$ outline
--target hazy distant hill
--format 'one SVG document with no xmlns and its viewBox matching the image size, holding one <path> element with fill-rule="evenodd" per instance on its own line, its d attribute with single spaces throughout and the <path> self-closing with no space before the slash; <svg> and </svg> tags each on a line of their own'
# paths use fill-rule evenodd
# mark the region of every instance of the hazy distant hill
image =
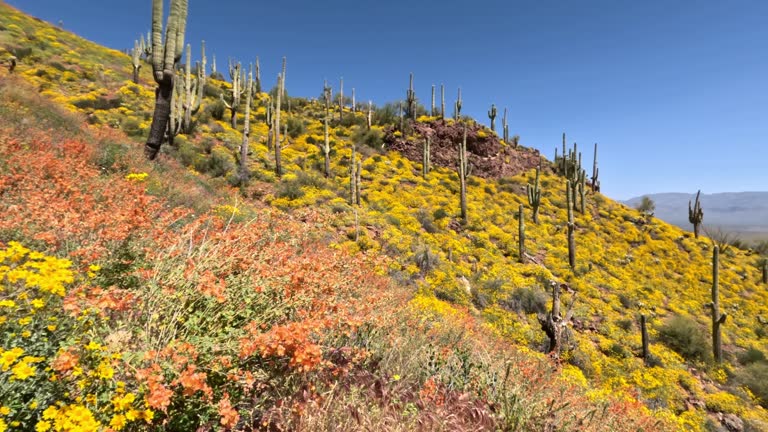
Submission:
<svg viewBox="0 0 768 432">
<path fill-rule="evenodd" d="M 727 230 L 737 232 L 746 236 L 757 236 L 768 235 L 768 192 L 736 192 L 732 193 L 701 194 L 701 203 L 704 210 L 704 224 L 708 226 L 719 226 Z M 656 217 L 671 223 L 687 229 L 692 228 L 687 218 L 687 209 L 689 200 L 695 199 L 695 194 L 682 193 L 647 194 L 656 204 Z M 642 197 L 636 197 L 623 202 L 634 208 L 640 201 Z"/>
</svg>

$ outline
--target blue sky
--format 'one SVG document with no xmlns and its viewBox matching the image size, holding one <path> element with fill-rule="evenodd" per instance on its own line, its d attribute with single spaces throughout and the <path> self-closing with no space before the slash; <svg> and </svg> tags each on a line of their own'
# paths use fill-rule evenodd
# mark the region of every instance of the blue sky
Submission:
<svg viewBox="0 0 768 432">
<path fill-rule="evenodd" d="M 239 0 L 217 1 L 191 0 L 187 38 L 198 56 L 200 39 L 206 39 L 209 61 L 214 52 L 221 70 L 230 56 L 247 63 L 259 55 L 265 83 L 273 84 L 283 56 L 288 56 L 287 89 L 292 96 L 319 96 L 325 78 L 336 86 L 343 75 L 346 95 L 355 86 L 358 100 L 372 100 L 379 104 L 404 97 L 409 72 L 414 72 L 417 96 L 428 106 L 432 84 L 446 84 L 448 106 L 452 105 L 457 87 L 462 87 L 464 112 L 486 123 L 490 103 L 509 108 L 511 133 L 521 135 L 521 144 L 541 149 L 550 159 L 564 132 L 586 150 L 585 159 L 590 165 L 592 143 L 599 143 L 602 191 L 617 200 L 653 192 L 707 192 L 768 190 L 768 75 L 768 2 L 764 0 L 701 1 L 540 0 L 471 2 L 451 0 L 438 1 L 290 0 L 263 2 Z M 52 22 L 63 21 L 65 28 L 94 41 L 116 48 L 131 47 L 134 39 L 151 27 L 151 1 L 11 0 L 12 6 Z"/>
</svg>

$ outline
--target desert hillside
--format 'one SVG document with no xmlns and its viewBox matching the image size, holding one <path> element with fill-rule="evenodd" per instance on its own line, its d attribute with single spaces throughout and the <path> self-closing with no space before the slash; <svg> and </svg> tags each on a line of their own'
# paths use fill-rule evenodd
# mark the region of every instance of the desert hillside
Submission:
<svg viewBox="0 0 768 432">
<path fill-rule="evenodd" d="M 148 57 L 105 48 L 0 3 L 0 59 L 15 58 L 15 66 L 0 71 L 0 430 L 387 430 L 622 431 L 627 430 L 768 431 L 768 288 L 765 256 L 727 244 L 718 244 L 603 196 L 592 176 L 591 151 L 581 160 L 566 143 L 555 162 L 468 117 L 444 115 L 416 102 L 398 113 L 398 103 L 356 104 L 329 88 L 317 90 L 328 99 L 284 93 L 274 81 L 248 85 L 247 65 L 213 73 L 204 61 L 193 67 L 191 58 L 205 59 L 196 40 L 174 70 L 175 79 L 191 86 L 175 90 L 174 125 L 154 162 L 143 157 L 154 110 L 156 84 Z M 722 343 L 713 347 L 712 328 L 719 328 Z M 705 222 L 711 213 L 705 200 Z"/>
</svg>

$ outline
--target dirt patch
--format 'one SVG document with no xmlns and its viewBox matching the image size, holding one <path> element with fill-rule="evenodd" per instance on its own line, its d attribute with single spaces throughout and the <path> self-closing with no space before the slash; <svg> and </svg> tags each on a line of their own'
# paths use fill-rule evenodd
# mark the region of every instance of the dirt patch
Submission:
<svg viewBox="0 0 768 432">
<path fill-rule="evenodd" d="M 472 168 L 471 175 L 489 179 L 495 179 L 514 176 L 539 166 L 539 150 L 520 147 L 514 148 L 501 142 L 496 134 L 476 123 L 466 123 L 467 131 L 467 150 Z M 455 169 L 458 159 L 458 145 L 462 142 L 464 125 L 442 120 L 423 123 L 412 123 L 408 126 L 413 132 L 408 137 L 396 136 L 394 128 L 387 129 L 384 136 L 385 148 L 399 152 L 409 159 L 421 163 L 423 156 L 423 144 L 427 136 L 431 136 L 431 165 Z M 549 164 L 544 162 L 544 171 L 550 171 Z"/>
</svg>

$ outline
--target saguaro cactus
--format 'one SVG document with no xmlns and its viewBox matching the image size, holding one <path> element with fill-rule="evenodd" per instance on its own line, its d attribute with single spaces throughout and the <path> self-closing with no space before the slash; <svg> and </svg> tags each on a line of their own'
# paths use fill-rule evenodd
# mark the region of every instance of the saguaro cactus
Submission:
<svg viewBox="0 0 768 432">
<path fill-rule="evenodd" d="M 255 82 L 255 91 L 257 94 L 262 92 L 260 66 L 259 57 L 257 56 L 255 60 L 255 74 L 254 78 Z"/>
<path fill-rule="evenodd" d="M 171 112 L 166 133 L 166 138 L 169 145 L 173 147 L 175 146 L 174 139 L 181 131 L 182 133 L 184 112 L 183 106 L 184 90 L 184 86 L 183 82 L 177 79 L 174 84 L 174 93 L 172 101 Z"/>
<path fill-rule="evenodd" d="M 351 104 L 351 110 L 354 114 L 356 111 L 356 103 L 355 88 L 352 88 L 352 92 L 351 99 L 352 97 Z"/>
<path fill-rule="evenodd" d="M 529 205 L 531 205 L 533 212 L 532 218 L 534 223 L 538 224 L 538 220 L 539 211 L 541 200 L 541 190 L 539 181 L 542 164 L 541 157 L 540 158 L 539 165 L 536 170 L 536 173 L 534 185 L 527 184 L 526 188 L 528 200 Z"/>
<path fill-rule="evenodd" d="M 715 244 L 713 251 L 713 278 L 711 294 L 712 296 L 712 302 L 707 305 L 711 310 L 712 326 L 713 353 L 716 362 L 722 362 L 721 329 L 721 325 L 725 323 L 727 316 L 726 314 L 721 314 L 719 306 L 719 247 Z"/>
<path fill-rule="evenodd" d="M 431 137 L 430 135 L 426 135 L 423 146 L 423 159 L 422 164 L 423 162 L 422 170 L 423 178 L 427 179 L 426 178 L 428 174 L 430 169 L 430 165 Z"/>
<path fill-rule="evenodd" d="M 703 221 L 703 211 L 701 207 L 700 200 L 700 189 L 697 193 L 694 206 L 691 206 L 691 202 L 689 199 L 689 211 L 688 215 L 689 221 L 693 225 L 695 238 L 698 238 L 702 221 Z"/>
<path fill-rule="evenodd" d="M 241 185 L 246 185 L 249 179 L 249 172 L 247 162 L 249 148 L 250 126 L 250 118 L 253 95 L 253 73 L 251 70 L 248 75 L 246 86 L 246 101 L 244 122 L 242 143 L 240 149 L 240 171 L 239 173 Z"/>
<path fill-rule="evenodd" d="M 642 343 L 642 358 L 647 365 L 650 357 L 648 336 L 646 324 L 646 316 L 641 313 L 640 318 L 641 335 Z"/>
<path fill-rule="evenodd" d="M 431 108 L 430 115 L 434 117 L 435 115 L 436 117 L 436 102 L 435 104 L 436 99 L 435 98 L 436 94 L 436 89 L 435 85 L 432 85 L 431 98 Z"/>
<path fill-rule="evenodd" d="M 505 108 L 504 111 L 502 120 L 503 134 L 503 139 L 505 143 L 509 144 L 509 131 L 507 117 L 507 108 Z"/>
<path fill-rule="evenodd" d="M 357 162 L 356 147 L 353 141 L 351 148 L 350 166 L 349 170 L 350 180 L 350 204 L 355 205 L 359 204 L 359 199 L 358 195 L 359 189 L 358 181 L 359 177 L 359 171 L 357 166 Z"/>
<path fill-rule="evenodd" d="M 331 174 L 330 165 L 330 148 L 329 133 L 328 118 L 327 115 L 324 119 L 324 143 L 323 147 L 324 161 L 324 174 L 326 178 L 329 178 Z"/>
<path fill-rule="evenodd" d="M 494 103 L 492 105 L 488 112 L 488 116 L 490 120 L 490 126 L 491 130 L 495 132 L 495 119 L 497 115 L 497 109 Z"/>
<path fill-rule="evenodd" d="M 340 80 L 339 101 L 339 121 L 340 123 L 343 119 L 344 95 L 343 97 L 343 77 L 341 77 Z"/>
<path fill-rule="evenodd" d="M 169 123 L 174 89 L 175 73 L 176 66 L 181 57 L 185 34 L 188 4 L 187 0 L 171 0 L 170 13 L 167 20 L 165 41 L 163 41 L 163 0 L 153 0 L 152 25 L 152 63 L 154 79 L 158 85 L 155 94 L 155 107 L 147 141 L 145 145 L 145 156 L 151 160 L 155 159 L 159 151 Z"/>
<path fill-rule="evenodd" d="M 231 104 L 225 101 L 222 94 L 220 97 L 222 101 L 229 110 L 230 108 L 231 116 L 230 121 L 232 129 L 236 129 L 237 123 L 237 114 L 241 101 L 241 97 L 244 92 L 243 83 L 244 79 L 242 67 L 240 63 L 234 63 L 230 58 L 229 63 L 229 73 L 232 80 L 232 100 Z"/>
<path fill-rule="evenodd" d="M 280 127 L 280 120 L 282 97 L 284 90 L 284 79 L 286 71 L 286 57 L 283 57 L 282 69 L 282 73 L 278 75 L 277 81 L 278 85 L 276 106 L 275 113 L 275 168 L 277 177 L 282 177 L 281 152 Z"/>
<path fill-rule="evenodd" d="M 577 186 L 580 205 L 579 210 L 581 214 L 584 214 L 586 209 L 585 207 L 586 199 L 586 172 L 582 169 L 579 174 L 578 187 Z"/>
<path fill-rule="evenodd" d="M 591 181 L 592 182 L 591 186 L 593 194 L 600 191 L 600 186 L 598 178 L 599 176 L 599 172 L 597 154 L 597 149 L 598 145 L 595 142 L 594 147 L 593 167 Z"/>
<path fill-rule="evenodd" d="M 519 222 L 518 231 L 519 244 L 518 242 L 519 256 L 519 263 L 525 263 L 525 256 L 526 252 L 525 247 L 525 234 L 524 211 L 524 205 L 520 203 L 519 207 L 518 216 Z"/>
<path fill-rule="evenodd" d="M 569 265 L 571 269 L 575 269 L 576 261 L 575 253 L 576 253 L 574 232 L 575 230 L 574 214 L 573 209 L 574 206 L 572 188 L 570 181 L 566 181 L 567 208 L 567 214 L 568 218 L 567 227 L 567 236 L 569 260 Z"/>
<path fill-rule="evenodd" d="M 416 118 L 416 98 L 414 88 L 413 73 L 410 73 L 409 82 L 409 87 L 407 91 L 406 100 L 406 116 L 415 122 Z"/>
<path fill-rule="evenodd" d="M 324 100 L 326 113 L 326 117 L 330 117 L 330 108 L 332 100 L 332 89 L 327 83 L 327 81 L 324 81 L 323 92 L 323 98 Z"/>
<path fill-rule="evenodd" d="M 367 129 L 370 131 L 372 127 L 372 122 L 373 110 L 372 101 L 368 101 L 367 121 Z"/>
<path fill-rule="evenodd" d="M 469 165 L 466 147 L 467 139 L 467 128 L 464 124 L 463 137 L 458 149 L 458 163 L 457 170 L 459 175 L 460 185 L 460 211 L 462 222 L 467 223 L 467 198 L 466 181 L 469 171 Z"/>
<path fill-rule="evenodd" d="M 442 120 L 445 120 L 445 91 L 444 86 L 442 83 L 440 87 L 441 95 L 441 106 L 440 115 Z"/>
<path fill-rule="evenodd" d="M 459 121 L 461 117 L 462 100 L 461 93 L 461 88 L 458 88 L 458 97 L 456 102 L 455 103 L 455 121 Z"/>
<path fill-rule="evenodd" d="M 198 67 L 197 74 L 200 81 L 199 83 L 201 87 L 204 86 L 207 79 L 207 60 L 205 46 L 205 42 L 203 39 L 201 42 L 201 63 Z"/>
<path fill-rule="evenodd" d="M 133 76 L 133 82 L 137 84 L 139 83 L 139 72 L 142 65 L 141 62 L 141 57 L 143 53 L 143 50 L 140 43 L 137 41 L 135 41 L 133 50 L 131 52 L 132 56 Z M 143 42 L 143 35 L 142 40 Z"/>
<path fill-rule="evenodd" d="M 555 359 L 559 358 L 562 347 L 564 332 L 571 320 L 576 297 L 574 296 L 565 317 L 561 317 L 560 290 L 560 284 L 554 281 L 551 282 L 552 290 L 552 307 L 550 312 L 545 316 L 539 315 L 538 320 L 542 329 L 547 335 L 550 341 L 548 348 L 548 353 Z"/>
<path fill-rule="evenodd" d="M 183 76 L 184 87 L 183 104 L 184 114 L 182 126 L 182 132 L 189 134 L 192 130 L 192 115 L 197 113 L 200 107 L 203 96 L 204 74 L 199 63 L 197 66 L 197 77 L 193 79 L 191 71 L 191 46 L 187 43 L 186 52 L 185 72 Z"/>
</svg>

